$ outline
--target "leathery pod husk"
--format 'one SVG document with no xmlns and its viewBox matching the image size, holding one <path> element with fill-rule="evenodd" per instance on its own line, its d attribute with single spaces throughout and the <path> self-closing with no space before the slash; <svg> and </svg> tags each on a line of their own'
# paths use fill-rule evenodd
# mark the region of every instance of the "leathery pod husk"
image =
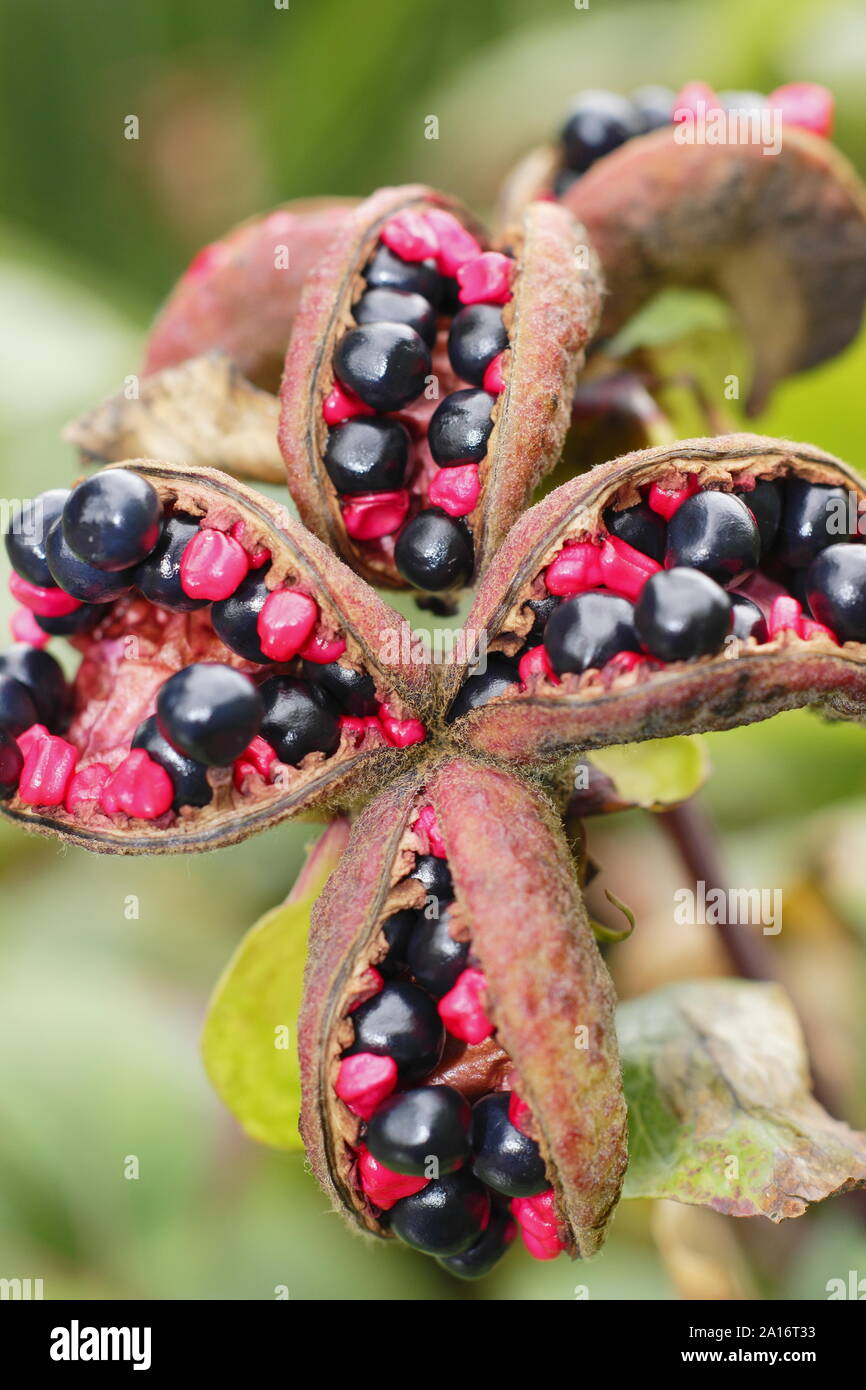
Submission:
<svg viewBox="0 0 866 1390">
<path fill-rule="evenodd" d="M 597 326 L 601 292 L 595 256 L 583 231 L 566 211 L 548 202 L 529 205 L 499 239 L 494 252 L 484 231 L 458 203 L 421 185 L 380 190 L 348 216 L 308 279 L 288 350 L 282 388 L 280 436 L 291 491 L 305 523 L 371 581 L 383 586 L 442 593 L 460 590 L 486 562 L 540 478 L 556 461 L 568 426 L 570 403 L 584 348 Z M 354 398 L 336 373 L 335 356 L 357 325 L 354 315 L 362 295 L 381 284 L 380 252 L 395 257 L 394 244 L 412 259 L 392 261 L 388 272 L 431 296 L 436 311 L 427 364 L 421 358 L 413 397 L 391 410 L 389 400 L 377 405 L 374 423 L 391 422 L 408 430 L 408 457 L 389 483 L 378 478 L 365 496 L 362 482 L 351 493 L 331 479 L 325 454 L 346 423 L 373 416 L 373 409 Z M 432 512 L 461 553 L 446 573 L 423 575 L 409 538 Z M 448 356 L 449 330 L 456 314 L 468 309 L 499 321 L 490 337 L 475 342 L 473 367 L 458 358 L 463 377 Z M 456 390 L 468 397 L 473 389 L 474 412 L 465 454 L 451 436 L 443 453 L 434 441 L 438 421 Z M 407 224 L 421 232 L 415 248 L 398 235 Z M 421 262 L 425 236 L 432 251 Z M 487 357 L 476 355 L 488 341 Z M 367 318 L 366 328 L 383 328 Z"/>
<path fill-rule="evenodd" d="M 369 1177 L 367 1144 L 376 1103 L 363 1103 L 344 1089 L 342 1067 L 369 1044 L 370 1024 L 356 1008 L 381 1008 L 385 990 L 430 988 L 446 1026 L 444 1054 L 436 1046 L 421 1064 L 428 1069 L 416 1085 L 453 1087 L 470 1103 L 506 1090 L 520 1099 L 521 1126 L 537 1144 L 545 1171 L 533 1190 L 544 1189 L 551 1214 L 546 1258 L 560 1249 L 587 1256 L 600 1246 L 619 1193 L 626 1162 L 626 1119 L 614 1028 L 612 987 L 589 927 L 561 827 L 544 798 L 512 774 L 470 758 L 446 756 L 397 781 L 365 809 L 354 826 L 348 849 L 314 909 L 299 1035 L 302 1078 L 302 1132 L 313 1171 L 338 1211 L 358 1229 L 377 1236 L 404 1235 L 403 1203 L 390 1191 L 379 1207 L 381 1172 Z M 424 950 L 391 943 L 382 928 L 400 912 L 416 914 L 412 931 L 424 934 L 433 902 L 464 949 L 453 990 L 426 974 Z M 450 874 L 445 903 L 437 898 L 423 872 L 433 847 Z M 472 977 L 477 989 L 472 1022 L 482 1021 L 476 1033 L 467 1028 L 459 1006 Z M 480 1170 L 477 1142 L 467 1149 L 460 1170 L 469 1184 Z M 393 1100 L 408 1085 L 402 1069 L 390 1083 Z M 491 1195 L 500 1204 L 507 1182 Z M 435 1254 L 435 1232 L 425 1250 Z"/>
<path fill-rule="evenodd" d="M 684 441 L 623 456 L 563 485 L 524 515 L 512 530 L 481 583 L 466 627 L 488 634 L 488 659 L 503 662 L 507 677 L 488 696 L 465 666 L 446 671 L 441 696 L 451 713 L 454 734 L 472 748 L 517 762 L 556 761 L 573 751 L 682 733 L 723 729 L 763 719 L 790 708 L 814 705 L 835 718 L 862 719 L 866 694 L 866 633 L 849 611 L 866 605 L 866 588 L 854 578 L 846 594 L 833 588 L 864 565 L 862 504 L 866 493 L 862 479 L 842 462 L 812 446 L 747 434 Z M 753 517 L 768 505 L 775 509 L 775 526 L 727 582 L 687 574 L 683 582 L 721 625 L 708 645 L 702 619 L 694 621 L 695 650 L 668 647 L 670 636 L 644 607 L 644 628 L 629 627 L 649 589 L 670 591 L 669 571 L 720 562 L 711 552 L 709 563 L 690 551 L 688 526 L 700 527 L 718 513 L 741 527 L 749 545 Z M 593 661 L 592 633 L 586 639 L 587 597 L 626 624 Z M 621 539 L 617 514 L 635 507 L 645 526 L 661 530 L 655 559 Z M 588 644 L 575 660 L 562 650 L 581 628 Z M 542 604 L 548 627 L 541 629 L 531 603 Z M 750 627 L 733 627 L 735 605 Z M 574 623 L 551 615 L 569 606 Z"/>
<path fill-rule="evenodd" d="M 121 576 L 121 594 L 108 602 L 69 602 L 62 588 L 37 589 L 13 573 L 13 591 L 38 614 L 58 599 L 79 629 L 68 637 L 82 659 L 53 728 L 35 725 L 20 735 L 25 761 L 17 794 L 0 804 L 0 813 L 29 829 L 49 833 L 100 852 L 156 853 L 211 849 L 236 841 L 288 817 L 351 805 L 413 756 L 412 745 L 423 742 L 429 673 L 424 665 L 400 662 L 399 617 L 279 505 L 216 470 L 185 468 L 150 459 L 132 459 L 92 476 L 102 480 L 120 469 L 144 479 L 159 496 L 161 537 L 155 557 L 171 535 L 180 547 Z M 152 726 L 157 699 L 168 678 L 196 663 L 214 663 L 245 673 L 268 709 L 268 681 L 285 677 L 301 714 L 319 721 L 291 762 L 291 721 L 282 729 L 278 702 L 272 709 L 267 739 L 257 735 L 248 749 L 226 764 L 203 766 L 170 747 Z M 37 619 L 57 632 L 68 620 Z M 350 706 L 355 690 L 361 689 L 363 708 Z M 217 602 L 214 583 L 227 598 Z M 126 766 L 126 782 L 115 775 Z"/>
</svg>

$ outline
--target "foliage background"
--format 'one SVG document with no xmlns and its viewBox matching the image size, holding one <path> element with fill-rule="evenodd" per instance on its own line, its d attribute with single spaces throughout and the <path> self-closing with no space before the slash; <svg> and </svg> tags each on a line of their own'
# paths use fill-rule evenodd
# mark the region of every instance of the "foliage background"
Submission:
<svg viewBox="0 0 866 1390">
<path fill-rule="evenodd" d="M 161 298 L 197 247 L 252 211 L 291 196 L 333 192 L 363 194 L 382 182 L 425 179 L 466 197 L 483 213 L 510 161 L 553 129 L 575 89 L 703 77 L 721 88 L 762 88 L 805 77 L 831 84 L 839 101 L 838 143 L 866 173 L 865 11 L 854 2 L 799 0 L 595 0 L 583 11 L 564 0 L 446 0 L 434 7 L 389 0 L 294 0 L 282 11 L 269 0 L 43 0 L 0 3 L 0 493 L 26 497 L 75 473 L 75 458 L 56 436 L 63 421 L 117 388 L 138 361 L 143 334 Z M 431 1261 L 389 1248 L 368 1252 L 344 1233 L 299 1159 L 269 1153 L 246 1141 L 210 1091 L 198 1058 L 198 1036 L 210 988 L 245 927 L 289 890 L 311 827 L 289 827 L 206 858 L 125 861 L 89 856 L 0 828 L 0 1276 L 44 1277 L 46 1296 L 261 1299 L 282 1283 L 296 1299 L 569 1299 L 582 1281 L 593 1298 L 824 1297 L 825 1280 L 866 1268 L 864 1224 L 848 1198 L 781 1229 L 635 1203 L 621 1209 L 608 1250 L 586 1270 L 512 1254 L 496 1276 L 475 1289 L 452 1284 Z M 866 1088 L 862 1058 L 866 732 L 799 714 L 710 740 L 716 773 L 705 798 L 717 817 L 733 882 L 785 887 L 785 932 L 770 942 L 851 1122 L 866 1123 Z M 667 979 L 725 972 L 718 944 L 698 929 L 672 929 L 669 904 L 680 874 L 650 817 L 618 817 L 593 833 L 608 885 L 638 909 L 638 932 L 608 954 L 622 992 L 638 993 Z M 864 439 L 864 341 L 837 362 L 780 390 L 762 429 L 818 442 L 858 464 Z M 123 139 L 124 116 L 140 116 L 141 140 Z M 424 140 L 424 115 L 440 117 L 440 141 Z M 124 1157 L 136 1154 L 141 1180 L 123 1180 Z M 140 919 L 125 918 L 129 895 L 139 898 Z"/>
</svg>

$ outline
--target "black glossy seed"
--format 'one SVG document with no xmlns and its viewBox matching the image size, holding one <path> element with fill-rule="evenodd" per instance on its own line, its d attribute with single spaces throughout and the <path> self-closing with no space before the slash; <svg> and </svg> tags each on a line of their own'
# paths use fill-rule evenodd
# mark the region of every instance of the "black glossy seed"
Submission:
<svg viewBox="0 0 866 1390">
<path fill-rule="evenodd" d="M 660 563 L 663 561 L 666 541 L 666 527 L 664 519 L 650 508 L 646 502 L 641 502 L 633 506 L 620 510 L 608 509 L 604 514 L 604 521 L 609 533 Z"/>
<path fill-rule="evenodd" d="M 180 561 L 186 547 L 200 529 L 198 519 L 183 513 L 174 513 L 164 521 L 160 537 L 153 551 L 135 570 L 135 585 L 149 602 L 174 612 L 187 612 L 207 607 L 208 600 L 191 598 L 182 588 L 180 577 Z"/>
<path fill-rule="evenodd" d="M 437 508 L 427 508 L 418 513 L 404 528 L 398 538 L 394 553 L 396 566 L 403 577 L 411 584 L 421 590 L 437 592 L 464 586 L 472 573 L 474 558 L 472 535 L 467 526 Z"/>
<path fill-rule="evenodd" d="M 646 649 L 653 655 L 664 661 L 689 660 L 716 652 L 721 648 L 731 626 L 731 600 L 724 590 L 700 570 L 680 567 L 656 573 L 647 581 L 635 606 L 634 619 L 637 632 Z"/>
<path fill-rule="evenodd" d="M 428 894 L 438 899 L 439 903 L 450 902 L 454 896 L 452 876 L 446 860 L 435 855 L 421 855 L 416 858 L 415 866 L 409 876 L 420 881 Z"/>
<path fill-rule="evenodd" d="M 403 909 L 391 915 L 383 924 L 382 929 L 388 945 L 388 954 L 377 964 L 377 968 L 385 978 L 391 978 L 399 974 L 406 968 L 408 945 L 412 933 L 422 918 L 415 909 Z"/>
<path fill-rule="evenodd" d="M 62 514 L 65 503 L 70 494 L 68 489 L 51 489 L 24 503 L 6 533 L 5 542 L 7 553 L 13 569 L 22 577 L 34 585 L 53 589 L 56 585 L 48 567 L 45 550 L 47 533 L 51 526 Z"/>
<path fill-rule="evenodd" d="M 785 483 L 782 517 L 776 542 L 776 555 L 784 565 L 806 568 L 818 552 L 829 546 L 849 539 L 849 499 L 847 491 L 841 487 L 813 484 L 797 478 L 790 478 Z"/>
<path fill-rule="evenodd" d="M 155 546 L 159 538 L 162 510 L 158 493 L 147 480 L 127 469 L 107 469 L 93 475 L 74 488 L 66 502 L 63 512 L 63 530 L 65 542 L 74 554 L 87 565 L 109 572 L 123 571 L 141 562 Z"/>
<path fill-rule="evenodd" d="M 419 1192 L 396 1202 L 390 1213 L 390 1226 L 398 1237 L 413 1248 L 435 1256 L 446 1257 L 461 1254 L 477 1241 L 489 1219 L 490 1197 L 482 1185 L 464 1169 L 436 1181 L 431 1181 Z"/>
<path fill-rule="evenodd" d="M 129 592 L 134 584 L 134 568 L 111 572 L 90 565 L 82 560 L 70 549 L 65 540 L 62 519 L 58 519 L 49 530 L 46 542 L 46 551 L 49 568 L 55 583 L 72 596 L 86 603 L 103 603 L 112 601 Z"/>
<path fill-rule="evenodd" d="M 260 733 L 276 752 L 280 761 L 296 767 L 308 753 L 319 751 L 330 757 L 339 746 L 340 734 L 336 709 L 330 697 L 320 688 L 287 676 L 273 676 L 259 687 L 265 710 Z"/>
<path fill-rule="evenodd" d="M 492 427 L 491 413 L 497 398 L 484 391 L 467 389 L 452 392 L 442 400 L 431 418 L 428 428 L 428 444 L 434 460 L 441 466 L 454 466 L 471 462 L 480 462 L 485 456 Z"/>
<path fill-rule="evenodd" d="M 452 316 L 459 312 L 463 306 L 459 298 L 460 288 L 459 282 L 455 278 L 449 277 L 442 277 L 442 292 L 439 310 L 442 315 Z"/>
<path fill-rule="evenodd" d="M 667 568 L 683 566 L 699 570 L 721 584 L 735 583 L 755 569 L 760 559 L 760 538 L 755 519 L 743 501 L 734 495 L 718 491 L 705 491 L 689 496 L 675 512 L 668 525 L 665 564 Z"/>
<path fill-rule="evenodd" d="M 761 480 L 749 491 L 737 491 L 736 493 L 752 513 L 758 527 L 762 555 L 768 554 L 776 538 L 780 522 L 782 509 L 782 491 L 780 482 L 769 480 Z"/>
<path fill-rule="evenodd" d="M 449 333 L 448 350 L 451 364 L 457 376 L 477 387 L 482 387 L 485 370 L 491 361 L 508 346 L 508 335 L 502 320 L 502 308 L 486 304 L 474 304 L 460 309 L 453 319 Z"/>
<path fill-rule="evenodd" d="M 633 606 L 628 600 L 608 593 L 590 591 L 576 596 L 561 603 L 548 621 L 544 637 L 544 645 L 554 670 L 559 674 L 603 667 L 616 654 L 623 651 L 640 651 L 640 644 L 635 630 Z"/>
<path fill-rule="evenodd" d="M 168 773 L 175 791 L 173 806 L 176 811 L 185 805 L 201 807 L 209 804 L 213 796 L 213 790 L 208 781 L 206 766 L 184 755 L 171 745 L 159 731 L 156 716 L 151 716 L 138 727 L 132 740 L 132 749 L 142 748 Z"/>
<path fill-rule="evenodd" d="M 192 664 L 175 673 L 161 687 L 157 700 L 157 720 L 160 731 L 178 750 L 196 761 L 214 766 L 228 766 L 243 752 L 258 733 L 264 714 L 262 697 L 247 675 L 231 667 L 213 661 Z"/>
<path fill-rule="evenodd" d="M 434 1000 L 420 988 L 408 982 L 398 980 L 387 983 L 381 991 L 356 1009 L 351 1015 L 356 1037 L 347 1054 L 370 1052 L 376 1055 L 394 1057 L 400 1079 L 403 1083 L 420 1080 L 437 1066 L 444 1046 L 445 1031 Z"/>
<path fill-rule="evenodd" d="M 31 693 L 27 686 L 9 674 L 0 675 L 0 728 L 15 737 L 38 721 L 37 709 Z"/>
<path fill-rule="evenodd" d="M 473 1170 L 477 1178 L 509 1198 L 536 1196 L 550 1186 L 538 1144 L 514 1125 L 508 1117 L 510 1092 L 497 1092 L 485 1096 L 474 1105 L 472 1113 L 471 1142 L 474 1154 Z"/>
<path fill-rule="evenodd" d="M 543 599 L 527 601 L 526 606 L 534 613 L 534 620 L 531 628 L 524 639 L 525 645 L 530 648 L 542 642 L 547 623 L 561 601 L 559 597 L 551 595 Z"/>
<path fill-rule="evenodd" d="M 221 640 L 230 650 L 252 662 L 270 664 L 270 659 L 262 649 L 257 627 L 258 617 L 270 592 L 265 582 L 265 570 L 250 572 L 234 592 L 226 599 L 212 604 L 211 619 L 214 629 Z"/>
<path fill-rule="evenodd" d="M 369 288 L 386 288 L 418 293 L 435 307 L 439 305 L 444 283 L 434 260 L 430 258 L 417 262 L 406 262 L 384 245 L 380 245 L 365 269 L 364 276 Z"/>
<path fill-rule="evenodd" d="M 419 396 L 431 371 L 431 357 L 429 348 L 414 329 L 403 323 L 378 322 L 351 329 L 339 340 L 334 355 L 334 369 L 341 382 L 375 410 L 386 413 L 402 409 Z"/>
<path fill-rule="evenodd" d="M 436 337 L 436 312 L 432 304 L 420 294 L 405 290 L 380 287 L 367 290 L 353 307 L 352 314 L 357 324 L 385 321 L 404 323 L 413 328 L 430 348 Z"/>
<path fill-rule="evenodd" d="M 35 620 L 41 629 L 52 636 L 74 636 L 91 632 L 111 611 L 112 604 L 87 604 L 70 614 L 54 617 L 35 616 Z"/>
<path fill-rule="evenodd" d="M 768 641 L 768 630 L 766 621 L 760 608 L 745 595 L 731 594 L 732 619 L 731 634 L 743 640 L 753 636 L 757 642 L 762 643 Z"/>
<path fill-rule="evenodd" d="M 477 1241 L 464 1252 L 441 1260 L 442 1266 L 455 1276 L 464 1279 L 477 1279 L 489 1274 L 505 1253 L 515 1237 L 517 1228 L 514 1220 L 506 1210 L 493 1209 L 487 1227 Z"/>
<path fill-rule="evenodd" d="M 393 491 L 403 487 L 411 443 L 408 432 L 399 421 L 359 417 L 332 428 L 329 432 L 324 457 L 326 470 L 337 491 L 344 494 L 360 494 Z"/>
<path fill-rule="evenodd" d="M 615 93 L 601 90 L 589 90 L 579 94 L 575 100 L 561 132 L 567 167 L 577 173 L 583 173 L 596 160 L 622 144 L 642 129 L 639 116 L 631 102 Z"/>
<path fill-rule="evenodd" d="M 810 609 L 815 619 L 831 629 L 840 641 L 866 642 L 866 544 L 838 543 L 828 547 L 818 554 L 809 567 L 806 584 Z"/>
<path fill-rule="evenodd" d="M 304 677 L 312 683 L 322 686 L 338 703 L 342 712 L 355 717 L 374 716 L 379 706 L 375 696 L 375 683 L 370 675 L 338 662 L 320 664 L 304 660 L 302 669 Z"/>
<path fill-rule="evenodd" d="M 451 723 L 471 710 L 482 706 L 492 699 L 504 693 L 519 682 L 518 662 L 497 652 L 486 657 L 486 670 L 482 673 L 470 676 L 465 680 L 447 713 L 446 722 Z"/>
<path fill-rule="evenodd" d="M 17 789 L 23 764 L 23 756 L 13 735 L 0 728 L 0 800 L 8 800 L 14 795 Z"/>
<path fill-rule="evenodd" d="M 638 133 L 645 133 L 672 124 L 676 97 L 676 93 L 670 88 L 653 84 L 640 87 L 632 93 L 631 100 L 635 110 L 639 129 Z"/>
<path fill-rule="evenodd" d="M 22 643 L 14 645 L 0 655 L 0 671 L 3 675 L 13 677 L 27 687 L 36 706 L 38 721 L 51 730 L 57 726 L 68 704 L 68 688 L 62 668 L 53 656 L 46 652 Z"/>
<path fill-rule="evenodd" d="M 436 1159 L 438 1175 L 442 1176 L 458 1169 L 469 1154 L 469 1130 L 473 1111 L 459 1091 L 446 1084 L 412 1089 L 391 1096 L 381 1103 L 369 1121 L 366 1138 L 367 1147 L 376 1159 L 394 1172 L 412 1176 L 429 1176 L 430 1160 Z"/>
<path fill-rule="evenodd" d="M 451 913 L 446 908 L 437 918 L 427 919 L 421 914 L 419 922 L 409 939 L 407 961 L 409 969 L 416 982 L 437 998 L 443 997 L 453 986 L 466 965 L 469 952 L 468 942 L 456 940 L 450 930 Z"/>
</svg>

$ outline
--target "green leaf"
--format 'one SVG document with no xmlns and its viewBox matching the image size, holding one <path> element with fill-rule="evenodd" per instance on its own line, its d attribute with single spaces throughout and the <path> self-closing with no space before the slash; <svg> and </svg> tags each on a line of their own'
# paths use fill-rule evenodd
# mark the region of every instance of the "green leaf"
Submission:
<svg viewBox="0 0 866 1390">
<path fill-rule="evenodd" d="M 711 767 L 705 742 L 700 735 L 655 740 L 637 744 L 621 745 L 593 752 L 589 759 L 610 778 L 623 801 L 648 809 L 663 809 L 687 800 L 702 787 L 710 775 Z"/>
<path fill-rule="evenodd" d="M 262 917 L 246 934 L 218 983 L 211 1000 L 203 1034 L 202 1047 L 206 1070 L 218 1094 L 252 1139 L 279 1149 L 301 1151 L 303 1147 L 298 1130 L 300 1103 L 300 1077 L 295 1025 L 300 1007 L 311 907 L 341 855 L 348 837 L 348 822 L 341 818 L 331 824 L 311 851 L 288 900 Z"/>
<path fill-rule="evenodd" d="M 763 1215 L 775 1221 L 801 1215 L 810 1204 L 851 1186 L 866 1186 L 866 1137 L 833 1118 L 811 1097 L 805 1041 L 791 1003 L 779 985 L 730 980 L 675 984 L 619 1006 L 618 1029 L 629 1112 L 630 1159 L 623 1197 L 668 1198 L 738 1216 Z"/>
</svg>

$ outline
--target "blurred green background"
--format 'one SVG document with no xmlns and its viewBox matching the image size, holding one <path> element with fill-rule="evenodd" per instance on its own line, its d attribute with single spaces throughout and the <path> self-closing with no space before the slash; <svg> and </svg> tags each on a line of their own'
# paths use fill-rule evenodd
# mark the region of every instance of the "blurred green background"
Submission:
<svg viewBox="0 0 866 1390">
<path fill-rule="evenodd" d="M 21 498 L 75 475 L 76 461 L 57 433 L 67 419 L 115 390 L 137 365 L 148 321 L 195 249 L 247 214 L 288 197 L 319 193 L 365 194 L 379 183 L 423 179 L 465 196 L 483 214 L 510 162 L 555 127 L 570 95 L 581 87 L 704 78 L 721 88 L 769 88 L 799 77 L 828 83 L 839 99 L 838 144 L 866 172 L 866 11 L 834 0 L 593 1 L 584 11 L 563 0 L 479 0 L 422 7 L 395 0 L 293 0 L 282 10 L 269 0 L 43 0 L 0 3 L 0 491 Z M 596 1298 L 823 1297 L 826 1279 L 866 1270 L 866 1228 L 847 1198 L 782 1229 L 638 1204 L 622 1208 L 606 1251 L 587 1268 L 535 1264 L 518 1251 L 480 1288 L 453 1284 L 433 1262 L 390 1247 L 368 1251 L 345 1233 L 301 1163 L 250 1144 L 210 1091 L 197 1052 L 208 993 L 243 930 L 287 892 L 313 827 L 288 827 L 207 858 L 123 861 L 89 856 L 2 828 L 0 832 L 0 1277 L 43 1277 L 46 1296 L 269 1299 L 278 1285 L 298 1299 L 571 1299 L 579 1282 Z M 735 882 L 784 885 L 787 930 L 772 943 L 850 1121 L 866 1124 L 863 1054 L 863 945 L 866 938 L 866 732 L 799 714 L 711 740 L 716 775 L 707 794 Z M 623 993 L 726 968 L 712 939 L 671 935 L 668 906 L 677 870 L 652 818 L 620 817 L 592 832 L 608 885 L 638 908 L 638 932 L 608 955 Z M 858 465 L 864 436 L 866 340 L 835 363 L 781 389 L 760 428 L 822 444 Z M 124 139 L 124 117 L 139 116 L 140 140 Z M 424 139 L 426 115 L 439 116 L 440 140 Z M 127 1155 L 140 1162 L 138 1181 L 123 1178 Z"/>
</svg>

